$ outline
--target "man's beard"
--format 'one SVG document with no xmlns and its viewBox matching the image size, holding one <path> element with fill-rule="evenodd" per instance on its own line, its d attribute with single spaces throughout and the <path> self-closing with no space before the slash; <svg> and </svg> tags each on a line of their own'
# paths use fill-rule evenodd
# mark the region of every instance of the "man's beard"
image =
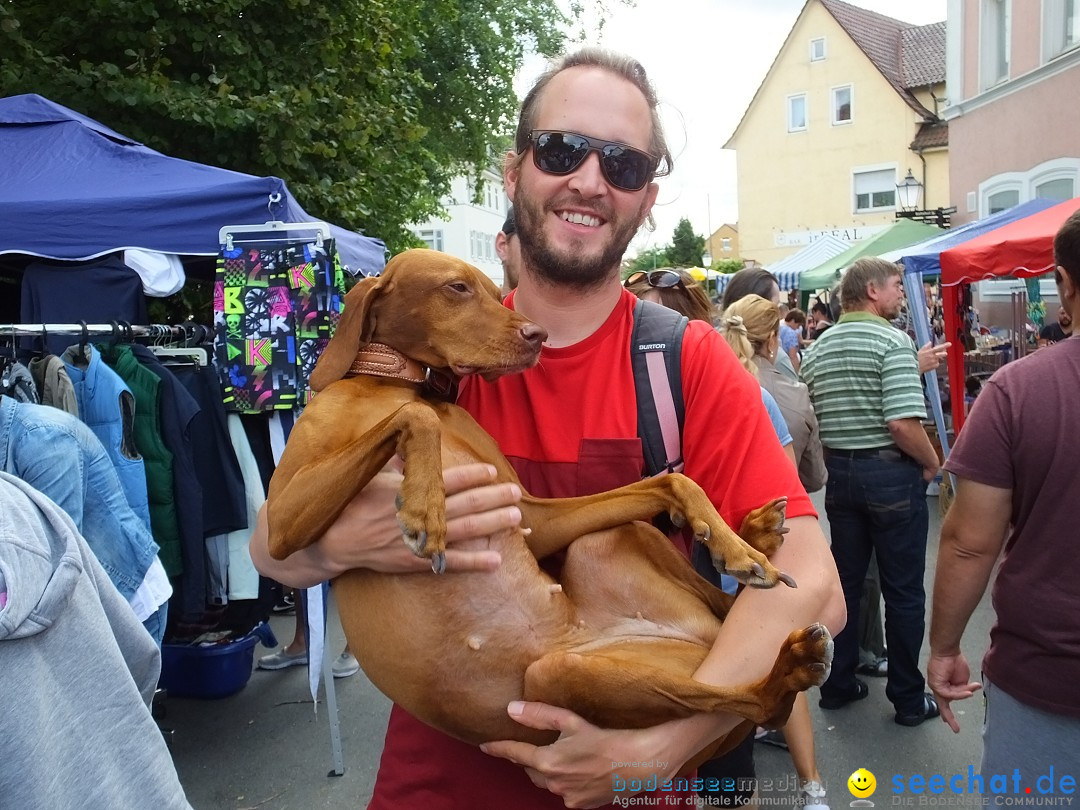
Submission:
<svg viewBox="0 0 1080 810">
<path fill-rule="evenodd" d="M 615 222 L 610 239 L 599 253 L 586 254 L 581 246 L 574 243 L 563 253 L 551 245 L 543 228 L 545 212 L 542 206 L 532 198 L 523 186 L 519 185 L 514 205 L 522 258 L 540 279 L 552 284 L 569 286 L 584 290 L 603 284 L 618 266 L 637 229 L 635 221 Z M 614 221 L 605 215 L 601 217 L 611 226 Z M 560 206 L 555 205 L 552 210 L 558 210 Z"/>
</svg>

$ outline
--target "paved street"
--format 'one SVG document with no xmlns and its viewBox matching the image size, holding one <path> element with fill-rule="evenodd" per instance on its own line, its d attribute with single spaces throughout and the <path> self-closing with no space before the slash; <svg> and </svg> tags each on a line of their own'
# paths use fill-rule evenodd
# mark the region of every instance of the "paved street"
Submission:
<svg viewBox="0 0 1080 810">
<path fill-rule="evenodd" d="M 312 808 L 362 808 L 371 794 L 389 704 L 361 674 L 336 682 L 346 772 L 340 777 L 327 777 L 333 765 L 326 705 L 321 703 L 316 717 L 306 688 L 306 670 L 299 667 L 277 672 L 255 671 L 246 687 L 237 695 L 214 702 L 169 698 L 164 725 L 175 730 L 173 752 L 182 783 L 195 810 L 308 810 Z M 893 776 L 967 774 L 969 766 L 979 769 L 981 701 L 976 699 L 961 707 L 961 733 L 955 736 L 937 719 L 913 729 L 899 727 L 892 722 L 892 708 L 884 696 L 884 679 L 869 678 L 870 698 L 837 711 L 827 712 L 818 709 L 816 689 L 811 695 L 819 764 L 828 785 L 832 810 L 848 806 L 851 800 L 845 785 L 849 775 L 861 766 L 875 774 L 878 783 L 877 806 L 890 805 L 895 797 L 888 793 Z M 791 763 L 786 752 L 758 744 L 757 759 L 763 806 L 789 806 Z M 986 644 L 991 617 L 988 598 L 984 598 L 968 632 L 965 651 L 972 662 L 979 662 Z M 930 498 L 931 527 L 926 580 L 928 593 L 932 582 L 940 521 L 937 498 Z M 292 636 L 293 618 L 276 616 L 271 623 L 281 641 Z M 333 623 L 333 651 L 338 652 L 343 644 L 340 628 Z M 820 510 L 821 494 L 814 496 Z M 266 650 L 256 647 L 256 657 Z"/>
</svg>

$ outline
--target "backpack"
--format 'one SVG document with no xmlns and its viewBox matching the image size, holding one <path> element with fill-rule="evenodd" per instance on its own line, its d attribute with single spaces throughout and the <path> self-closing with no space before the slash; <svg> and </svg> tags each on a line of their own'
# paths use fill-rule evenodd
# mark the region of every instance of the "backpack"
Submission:
<svg viewBox="0 0 1080 810">
<path fill-rule="evenodd" d="M 645 478 L 683 470 L 681 435 L 685 417 L 685 408 L 681 378 L 681 346 L 688 318 L 653 302 L 639 300 L 635 307 L 631 343 L 631 355 L 638 414 L 638 435 L 641 440 L 645 464 Z M 735 580 L 717 572 L 706 549 L 702 544 L 688 541 L 690 561 L 696 572 L 713 585 L 733 594 L 737 584 Z M 654 519 L 654 525 L 670 537 L 678 533 L 665 514 Z"/>
<path fill-rule="evenodd" d="M 638 434 L 642 444 L 646 477 L 683 471 L 681 436 L 685 418 L 685 408 L 681 378 L 681 345 L 689 318 L 656 303 L 639 299 L 635 305 L 630 349 L 637 406 Z"/>
</svg>

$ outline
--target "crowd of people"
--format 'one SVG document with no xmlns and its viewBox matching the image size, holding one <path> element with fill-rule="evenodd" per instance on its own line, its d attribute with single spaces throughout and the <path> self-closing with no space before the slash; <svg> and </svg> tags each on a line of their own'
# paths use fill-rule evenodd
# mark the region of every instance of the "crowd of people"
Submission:
<svg viewBox="0 0 1080 810">
<path fill-rule="evenodd" d="M 1068 495 L 1076 490 L 1077 431 L 1070 424 L 1080 372 L 1080 341 L 1066 338 L 1006 367 L 986 384 L 946 466 L 960 481 L 942 532 L 931 622 L 928 676 L 919 667 L 927 609 L 923 585 L 928 528 L 927 487 L 942 463 L 923 426 L 927 411 L 919 375 L 939 363 L 943 346 L 917 346 L 892 323 L 905 299 L 897 265 L 863 258 L 849 267 L 832 302 L 782 311 L 776 278 L 759 268 L 736 272 L 717 307 L 685 271 L 662 269 L 622 279 L 621 264 L 630 239 L 649 218 L 661 177 L 673 163 L 660 123 L 657 95 L 642 66 L 632 58 L 585 48 L 550 66 L 525 97 L 503 178 L 514 207 L 496 245 L 508 268 L 505 304 L 546 328 L 549 337 L 537 367 L 492 381 L 463 379 L 457 401 L 494 437 L 535 496 L 583 494 L 640 479 L 643 470 L 628 345 L 639 295 L 687 314 L 680 359 L 685 407 L 682 461 L 728 523 L 737 527 L 751 507 L 786 496 L 788 537 L 773 559 L 800 587 L 742 591 L 695 678 L 722 687 L 765 676 L 788 633 L 821 622 L 835 636 L 834 664 L 817 702 L 832 712 L 867 697 L 859 620 L 873 557 L 885 606 L 885 645 L 868 674 L 885 676 L 895 723 L 912 728 L 939 714 L 956 730 L 953 704 L 980 689 L 959 646 L 970 614 L 992 578 L 998 620 L 983 667 L 988 700 L 983 771 L 1021 772 L 1025 784 L 1080 741 L 1078 590 L 1071 572 L 1073 529 Z M 111 805 L 188 806 L 146 704 L 159 667 L 158 648 L 94 561 L 75 524 L 47 500 L 0 472 L 0 696 L 29 729 L 48 719 L 71 745 L 70 757 L 50 760 L 48 780 L 27 779 L 31 759 L 0 760 L 0 791 L 29 805 L 72 806 L 89 790 Z M 560 734 L 549 746 L 502 739 L 475 748 L 433 730 L 394 706 L 369 808 L 606 807 L 615 799 L 612 762 L 624 781 L 675 776 L 694 753 L 742 722 L 730 713 L 696 714 L 649 729 L 601 729 L 562 707 L 514 700 L 506 710 L 521 726 Z M 252 560 L 263 574 L 300 589 L 358 567 L 399 574 L 430 569 L 404 546 L 395 518 L 401 475 L 388 468 L 366 487 L 317 542 L 280 562 L 269 557 L 264 513 L 251 539 Z M 498 554 L 474 542 L 518 525 L 520 488 L 492 482 L 486 464 L 447 469 L 447 576 L 497 567 Z M 72 658 L 118 699 L 106 706 L 91 699 L 64 718 L 19 674 L 25 660 L 56 661 L 80 649 L 72 635 L 115 640 L 80 647 L 113 652 Z M 805 694 L 781 733 L 803 785 L 802 805 L 827 806 Z M 1055 240 L 1056 282 L 1068 324 L 1080 314 L 1080 215 L 1072 216 Z M 713 782 L 704 792 L 749 800 L 754 772 L 752 734 L 740 747 L 700 768 Z M 291 645 L 259 663 L 281 669 L 307 660 L 301 631 Z M 61 586 L 71 593 L 52 621 L 37 608 L 42 591 Z M 823 487 L 832 545 L 826 540 L 808 493 Z M 685 792 L 665 796 L 667 806 L 694 806 L 700 798 Z M 116 711 L 128 717 L 125 740 L 118 740 Z M 339 669 L 355 671 L 355 659 L 345 650 Z M 711 565 L 694 559 L 700 573 L 715 579 Z"/>
</svg>

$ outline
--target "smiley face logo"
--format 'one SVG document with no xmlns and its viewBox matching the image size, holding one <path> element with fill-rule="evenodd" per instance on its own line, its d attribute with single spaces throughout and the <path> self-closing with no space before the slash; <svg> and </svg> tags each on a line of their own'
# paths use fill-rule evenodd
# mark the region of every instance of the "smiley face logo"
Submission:
<svg viewBox="0 0 1080 810">
<path fill-rule="evenodd" d="M 875 792 L 876 786 L 876 779 L 873 773 L 864 768 L 860 768 L 851 774 L 848 780 L 848 787 L 851 794 L 857 798 L 863 799 L 869 797 Z"/>
</svg>

